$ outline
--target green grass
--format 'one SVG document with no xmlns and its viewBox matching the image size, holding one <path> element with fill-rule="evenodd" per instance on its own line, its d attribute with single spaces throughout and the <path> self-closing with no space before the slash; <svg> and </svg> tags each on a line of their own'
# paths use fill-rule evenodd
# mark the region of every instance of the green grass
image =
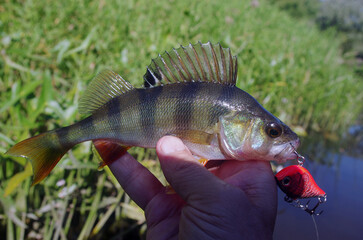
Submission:
<svg viewBox="0 0 363 240">
<path fill-rule="evenodd" d="M 89 144 L 81 144 L 66 155 L 48 178 L 39 185 L 32 187 L 25 160 L 21 158 L 11 158 L 2 154 L 14 143 L 41 132 L 70 124 L 83 118 L 77 111 L 77 104 L 88 83 L 96 73 L 105 68 L 113 69 L 136 86 L 141 86 L 146 67 L 157 54 L 182 44 L 211 41 L 221 42 L 224 47 L 229 47 L 239 60 L 238 86 L 253 95 L 270 111 L 296 129 L 313 130 L 324 132 L 339 132 L 352 122 L 362 109 L 362 81 L 352 74 L 350 70 L 342 66 L 339 54 L 339 41 L 333 32 L 322 33 L 307 22 L 294 20 L 285 13 L 261 0 L 258 7 L 236 0 L 226 2 L 216 1 L 181 1 L 165 0 L 152 2 L 143 0 L 137 1 L 15 1 L 5 0 L 0 3 L 0 229 L 0 239 L 30 239 L 40 235 L 45 239 L 78 239 L 92 237 L 96 239 L 107 236 L 120 236 L 144 231 L 143 213 L 130 201 L 108 171 L 97 171 L 98 162 L 92 158 Z M 137 149 L 131 152 L 159 176 L 158 164 L 147 159 L 155 159 L 155 153 L 149 150 Z M 20 184 L 11 191 L 6 187 Z M 61 180 L 65 181 L 60 187 L 55 184 Z M 7 197 L 4 192 L 12 192 Z"/>
</svg>

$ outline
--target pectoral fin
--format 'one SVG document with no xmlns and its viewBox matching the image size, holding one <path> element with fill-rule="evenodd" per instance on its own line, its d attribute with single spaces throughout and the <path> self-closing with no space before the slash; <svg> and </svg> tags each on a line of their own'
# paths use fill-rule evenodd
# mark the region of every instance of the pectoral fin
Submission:
<svg viewBox="0 0 363 240">
<path fill-rule="evenodd" d="M 184 141 L 190 142 L 191 143 L 203 145 L 211 145 L 214 138 L 215 138 L 215 134 L 211 134 L 203 131 L 193 130 L 185 130 L 178 132 L 174 135 L 180 138 Z"/>
</svg>

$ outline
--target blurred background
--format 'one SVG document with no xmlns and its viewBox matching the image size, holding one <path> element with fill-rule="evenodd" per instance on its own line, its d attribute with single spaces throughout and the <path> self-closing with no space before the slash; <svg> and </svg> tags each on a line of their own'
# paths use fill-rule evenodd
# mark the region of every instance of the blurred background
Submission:
<svg viewBox="0 0 363 240">
<path fill-rule="evenodd" d="M 97 170 L 99 160 L 95 158 L 90 143 L 83 143 L 69 151 L 48 177 L 38 185 L 31 187 L 32 166 L 24 159 L 3 155 L 13 144 L 38 133 L 68 125 L 83 118 L 77 111 L 78 100 L 95 74 L 104 69 L 112 69 L 136 86 L 143 86 L 142 77 L 151 60 L 164 51 L 191 43 L 210 41 L 231 48 L 232 54 L 237 55 L 239 65 L 238 86 L 252 95 L 267 109 L 290 126 L 301 136 L 303 142 L 298 152 L 307 157 L 305 166 L 328 195 L 328 202 L 320 207 L 325 212 L 316 218 L 320 239 L 359 239 L 363 234 L 361 223 L 362 210 L 363 152 L 363 0 L 357 0 L 232 0 L 228 1 L 204 0 L 117 1 L 67 0 L 60 1 L 40 0 L 36 1 L 26 0 L 21 1 L 1 0 L 0 6 L 0 239 L 144 239 L 146 228 L 143 212 L 130 200 L 107 169 Z M 312 218 L 306 213 L 285 203 L 281 191 L 274 239 L 317 239 Z M 162 179 L 155 151 L 135 148 L 129 151 L 157 176 Z"/>
</svg>

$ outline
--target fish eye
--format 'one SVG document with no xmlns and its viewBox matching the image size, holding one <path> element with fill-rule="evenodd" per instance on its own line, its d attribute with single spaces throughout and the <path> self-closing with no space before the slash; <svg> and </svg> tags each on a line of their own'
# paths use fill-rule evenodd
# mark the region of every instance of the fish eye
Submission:
<svg viewBox="0 0 363 240">
<path fill-rule="evenodd" d="M 290 184 L 291 178 L 287 176 L 288 177 L 286 177 L 281 181 L 282 185 L 287 186 Z"/>
<path fill-rule="evenodd" d="M 266 126 L 265 130 L 268 136 L 272 138 L 276 138 L 280 136 L 281 136 L 282 132 L 282 127 L 278 124 L 274 122 L 270 123 L 269 122 Z"/>
</svg>

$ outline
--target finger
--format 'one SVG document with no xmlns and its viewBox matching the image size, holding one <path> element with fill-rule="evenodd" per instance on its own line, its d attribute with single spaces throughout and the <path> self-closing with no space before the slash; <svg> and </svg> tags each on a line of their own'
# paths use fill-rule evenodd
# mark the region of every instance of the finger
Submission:
<svg viewBox="0 0 363 240">
<path fill-rule="evenodd" d="M 270 162 L 266 161 L 254 161 L 227 161 L 215 172 L 216 176 L 222 178 L 226 182 L 243 190 L 251 201 L 260 206 L 266 205 L 266 202 L 275 202 L 276 194 L 276 184 L 273 173 L 271 167 Z"/>
<path fill-rule="evenodd" d="M 137 161 L 129 154 L 127 152 L 122 154 L 121 156 L 117 154 L 117 149 L 119 149 L 121 153 L 124 148 L 116 143 L 108 142 L 104 145 L 104 140 L 98 140 L 94 141 L 94 145 L 100 154 L 102 158 L 107 158 L 105 162 L 113 162 L 108 166 L 124 190 L 135 202 L 138 205 L 144 210 L 146 206 L 155 195 L 163 191 L 164 191 L 164 187 L 154 175 L 150 171 Z M 107 154 L 107 148 L 108 149 L 115 154 L 111 155 Z"/>
<path fill-rule="evenodd" d="M 211 173 L 200 164 L 196 160 L 180 139 L 171 136 L 167 136 L 160 139 L 156 148 L 162 170 L 167 180 L 178 194 L 188 203 L 196 199 L 200 200 L 200 195 L 207 200 L 212 198 L 218 191 L 221 188 L 226 184 Z"/>
</svg>

